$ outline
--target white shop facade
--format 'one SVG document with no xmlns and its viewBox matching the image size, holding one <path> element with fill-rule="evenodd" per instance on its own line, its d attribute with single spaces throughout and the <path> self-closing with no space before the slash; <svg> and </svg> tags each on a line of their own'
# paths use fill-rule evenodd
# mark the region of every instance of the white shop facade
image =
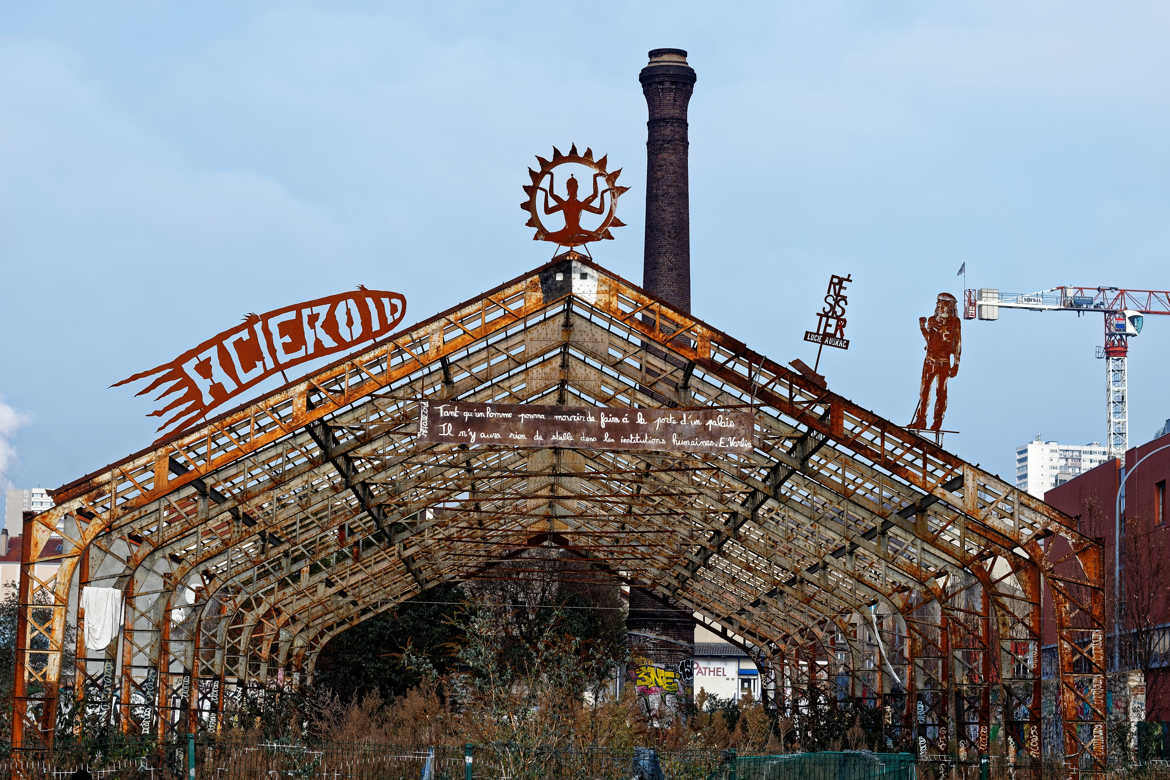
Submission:
<svg viewBox="0 0 1170 780">
<path fill-rule="evenodd" d="M 726 642 L 695 642 L 694 647 L 694 691 L 696 696 L 703 690 L 722 699 L 738 700 L 748 693 L 757 702 L 760 698 L 760 677 L 757 667 L 742 650 Z"/>
</svg>

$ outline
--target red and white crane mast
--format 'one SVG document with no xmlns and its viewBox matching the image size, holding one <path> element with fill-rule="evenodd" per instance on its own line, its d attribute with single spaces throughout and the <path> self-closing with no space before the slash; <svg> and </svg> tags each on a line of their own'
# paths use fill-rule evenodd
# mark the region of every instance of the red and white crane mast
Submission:
<svg viewBox="0 0 1170 780">
<path fill-rule="evenodd" d="M 1000 308 L 1040 311 L 1073 311 L 1079 314 L 1102 313 L 1104 320 L 1104 343 L 1097 351 L 1097 356 L 1106 359 L 1106 404 L 1107 446 L 1110 457 L 1123 457 L 1128 447 L 1127 355 L 1128 339 L 1141 333 L 1144 315 L 1170 315 L 1170 291 L 1126 289 L 1114 287 L 1061 286 L 1042 291 L 1022 294 L 1004 293 L 995 288 L 966 289 L 964 297 L 963 319 L 998 320 Z"/>
</svg>

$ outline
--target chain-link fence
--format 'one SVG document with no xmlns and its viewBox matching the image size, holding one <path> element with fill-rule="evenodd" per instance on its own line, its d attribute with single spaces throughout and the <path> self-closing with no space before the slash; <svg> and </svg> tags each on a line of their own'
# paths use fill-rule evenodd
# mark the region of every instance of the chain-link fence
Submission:
<svg viewBox="0 0 1170 780">
<path fill-rule="evenodd" d="M 492 744 L 416 747 L 368 743 L 330 743 L 310 745 L 228 739 L 175 744 L 136 759 L 103 757 L 99 754 L 83 759 L 70 755 L 23 755 L 0 761 L 0 774 L 36 780 L 70 780 L 74 778 L 177 780 L 188 777 L 189 767 L 194 766 L 195 777 L 222 780 L 250 780 L 254 778 L 312 778 L 320 780 L 376 780 L 406 778 L 413 780 L 452 780 L 564 778 L 568 780 L 629 780 L 632 776 L 650 780 L 706 780 L 717 772 L 723 752 L 716 750 L 644 751 L 634 748 L 559 748 L 547 745 Z M 658 768 L 639 774 L 638 766 Z"/>
<path fill-rule="evenodd" d="M 370 780 L 377 778 L 407 778 L 437 780 L 463 780 L 467 778 L 511 778 L 516 779 L 563 778 L 567 780 L 628 779 L 633 775 L 634 749 L 588 748 L 558 748 L 546 745 L 493 744 L 415 748 L 387 745 L 321 745 L 314 747 L 274 744 L 250 744 L 222 741 L 197 748 L 196 763 L 202 776 L 230 779 L 258 777 L 257 771 L 278 772 L 278 776 Z M 664 776 L 673 780 L 705 780 L 717 769 L 721 752 L 713 750 L 657 752 L 657 758 Z"/>
<path fill-rule="evenodd" d="M 1067 768 L 1056 762 L 1011 763 L 1001 756 L 963 762 L 946 756 L 918 757 L 908 753 L 889 754 L 852 751 L 764 755 L 737 755 L 732 751 L 706 750 L 660 751 L 637 748 L 557 748 L 545 745 L 490 744 L 413 747 L 368 743 L 335 743 L 306 745 L 234 740 L 220 740 L 195 743 L 192 750 L 183 742 L 138 758 L 92 756 L 84 760 L 64 755 L 22 755 L 0 760 L 0 775 L 37 780 L 179 780 L 187 777 L 192 758 L 196 777 L 223 780 L 295 778 L 323 780 L 483 780 L 564 778 L 568 780 L 935 780 L 974 780 L 1067 778 Z M 1109 771 L 1106 777 L 1170 780 L 1170 761 L 1155 759 Z"/>
</svg>

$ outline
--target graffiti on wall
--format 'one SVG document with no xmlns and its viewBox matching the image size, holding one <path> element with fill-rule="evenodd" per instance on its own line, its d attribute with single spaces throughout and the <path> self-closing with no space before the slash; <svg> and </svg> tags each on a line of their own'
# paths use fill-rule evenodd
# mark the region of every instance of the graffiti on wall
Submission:
<svg viewBox="0 0 1170 780">
<path fill-rule="evenodd" d="M 688 689 L 688 684 L 682 673 L 674 668 L 669 668 L 644 656 L 634 655 L 627 669 L 628 680 L 635 686 L 638 704 L 643 713 L 651 722 L 660 726 L 667 726 L 676 718 L 682 709 L 683 699 Z"/>
<path fill-rule="evenodd" d="M 679 681 L 679 674 L 675 671 L 651 665 L 644 665 L 636 668 L 636 684 L 639 695 L 664 694 L 678 694 L 680 690 Z"/>
</svg>

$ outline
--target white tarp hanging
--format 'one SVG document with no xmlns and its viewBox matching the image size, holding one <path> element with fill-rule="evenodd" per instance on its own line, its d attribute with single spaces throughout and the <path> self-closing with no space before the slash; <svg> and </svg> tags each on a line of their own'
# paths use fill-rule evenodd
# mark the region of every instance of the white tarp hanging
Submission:
<svg viewBox="0 0 1170 780">
<path fill-rule="evenodd" d="M 123 615 L 122 591 L 116 588 L 85 586 L 82 591 L 80 605 L 84 610 L 85 643 L 87 650 L 98 651 L 106 649 L 110 642 L 119 632 Z"/>
</svg>

